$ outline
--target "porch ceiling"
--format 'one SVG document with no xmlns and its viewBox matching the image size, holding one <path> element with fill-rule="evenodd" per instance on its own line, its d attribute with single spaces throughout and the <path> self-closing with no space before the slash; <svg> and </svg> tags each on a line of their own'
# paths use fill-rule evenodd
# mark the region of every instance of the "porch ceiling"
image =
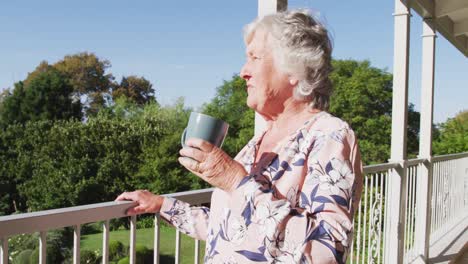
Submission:
<svg viewBox="0 0 468 264">
<path fill-rule="evenodd" d="M 468 0 L 402 0 L 405 4 L 413 9 L 423 18 L 432 18 L 432 21 L 428 21 L 429 26 L 430 25 L 448 40 L 468 58 Z"/>
</svg>

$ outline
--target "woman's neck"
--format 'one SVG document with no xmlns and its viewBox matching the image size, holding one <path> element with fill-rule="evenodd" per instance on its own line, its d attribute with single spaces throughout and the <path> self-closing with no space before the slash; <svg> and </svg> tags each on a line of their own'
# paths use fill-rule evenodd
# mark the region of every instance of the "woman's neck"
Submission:
<svg viewBox="0 0 468 264">
<path fill-rule="evenodd" d="M 274 115 L 270 116 L 270 120 L 267 120 L 269 124 L 268 130 L 272 132 L 279 131 L 283 131 L 289 134 L 293 132 L 299 128 L 305 122 L 311 118 L 316 113 L 321 111 L 317 109 L 311 109 L 308 102 L 299 102 L 295 100 L 291 99 L 285 103 L 283 109 L 279 112 Z"/>
</svg>

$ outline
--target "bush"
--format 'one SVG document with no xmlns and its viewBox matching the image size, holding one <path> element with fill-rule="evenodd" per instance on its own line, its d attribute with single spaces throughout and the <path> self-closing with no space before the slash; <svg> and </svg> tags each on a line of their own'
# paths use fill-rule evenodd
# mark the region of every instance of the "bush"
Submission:
<svg viewBox="0 0 468 264">
<path fill-rule="evenodd" d="M 125 258 L 120 259 L 117 264 L 129 264 L 130 262 L 129 261 L 129 257 L 125 257 Z"/>
<path fill-rule="evenodd" d="M 146 246 L 141 245 L 137 245 L 135 250 L 136 252 L 136 263 L 141 263 L 143 264 L 148 263 L 152 263 L 153 257 L 153 250 L 148 249 Z M 129 262 L 129 258 L 128 256 L 121 259 L 116 263 L 118 264 L 128 264 Z M 126 251 L 129 252 L 129 250 Z"/>
<path fill-rule="evenodd" d="M 153 228 L 154 226 L 154 215 L 146 215 L 144 216 L 139 216 L 137 222 L 137 229 Z"/>
<path fill-rule="evenodd" d="M 111 241 L 109 244 L 109 259 L 112 260 L 117 260 L 121 258 L 125 255 L 125 248 L 121 241 Z"/>
<path fill-rule="evenodd" d="M 98 223 L 93 223 L 82 225 L 81 230 L 81 235 L 85 235 L 92 234 L 101 233 L 102 231 L 102 222 L 96 222 Z"/>
<path fill-rule="evenodd" d="M 12 263 L 15 264 L 30 264 L 31 262 L 31 257 L 33 250 L 29 249 L 22 251 L 18 254 L 16 258 L 14 258 Z"/>
<path fill-rule="evenodd" d="M 47 244 L 46 255 L 46 262 L 49 263 L 62 263 L 65 259 L 62 253 L 62 250 L 59 245 L 55 243 L 50 243 L 52 244 Z M 32 253 L 30 257 L 31 263 L 34 264 L 38 264 L 39 262 L 39 248 L 36 248 Z"/>
<path fill-rule="evenodd" d="M 80 251 L 80 263 L 83 264 L 99 264 L 101 258 L 94 252 L 90 250 L 84 250 Z"/>
<path fill-rule="evenodd" d="M 110 222 L 110 226 L 109 224 L 110 231 L 114 231 L 119 229 L 122 227 L 128 230 L 130 226 L 130 218 L 128 217 L 124 217 L 122 218 L 111 219 Z"/>
<path fill-rule="evenodd" d="M 36 248 L 35 251 L 34 249 L 30 256 L 30 262 L 31 264 L 35 264 L 39 263 L 39 249 Z"/>
<path fill-rule="evenodd" d="M 9 248 L 10 256 L 11 256 L 14 261 L 20 253 L 26 250 L 31 250 L 35 249 L 37 244 L 38 238 L 37 234 L 21 234 L 19 235 L 13 236 L 8 239 Z"/>
<path fill-rule="evenodd" d="M 152 261 L 153 251 L 142 245 L 137 245 L 136 248 L 136 263 L 152 263 Z"/>
</svg>

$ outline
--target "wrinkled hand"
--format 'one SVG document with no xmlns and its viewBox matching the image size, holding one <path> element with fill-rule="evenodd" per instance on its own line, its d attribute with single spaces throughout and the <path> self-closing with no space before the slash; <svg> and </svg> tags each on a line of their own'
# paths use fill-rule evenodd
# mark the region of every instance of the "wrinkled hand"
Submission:
<svg viewBox="0 0 468 264">
<path fill-rule="evenodd" d="M 129 209 L 125 212 L 129 215 L 144 213 L 157 213 L 159 212 L 164 200 L 164 197 L 154 194 L 146 190 L 138 190 L 131 192 L 125 192 L 121 194 L 117 197 L 115 201 L 119 201 L 128 200 L 132 201 L 137 202 L 137 206 Z"/>
<path fill-rule="evenodd" d="M 187 169 L 213 186 L 228 192 L 233 191 L 244 177 L 248 174 L 242 165 L 230 157 L 221 149 L 206 141 L 195 138 L 191 138 L 186 141 L 187 146 L 180 150 L 179 152 L 182 157 L 179 158 L 179 162 Z"/>
</svg>

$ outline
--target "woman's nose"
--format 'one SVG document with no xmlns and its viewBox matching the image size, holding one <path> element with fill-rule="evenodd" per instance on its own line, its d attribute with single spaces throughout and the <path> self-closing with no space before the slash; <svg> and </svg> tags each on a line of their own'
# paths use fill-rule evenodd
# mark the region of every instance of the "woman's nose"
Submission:
<svg viewBox="0 0 468 264">
<path fill-rule="evenodd" d="M 241 69 L 240 73 L 240 77 L 244 79 L 245 80 L 246 80 L 250 79 L 251 75 L 250 77 L 250 72 L 249 72 L 247 63 L 245 63 Z"/>
</svg>

